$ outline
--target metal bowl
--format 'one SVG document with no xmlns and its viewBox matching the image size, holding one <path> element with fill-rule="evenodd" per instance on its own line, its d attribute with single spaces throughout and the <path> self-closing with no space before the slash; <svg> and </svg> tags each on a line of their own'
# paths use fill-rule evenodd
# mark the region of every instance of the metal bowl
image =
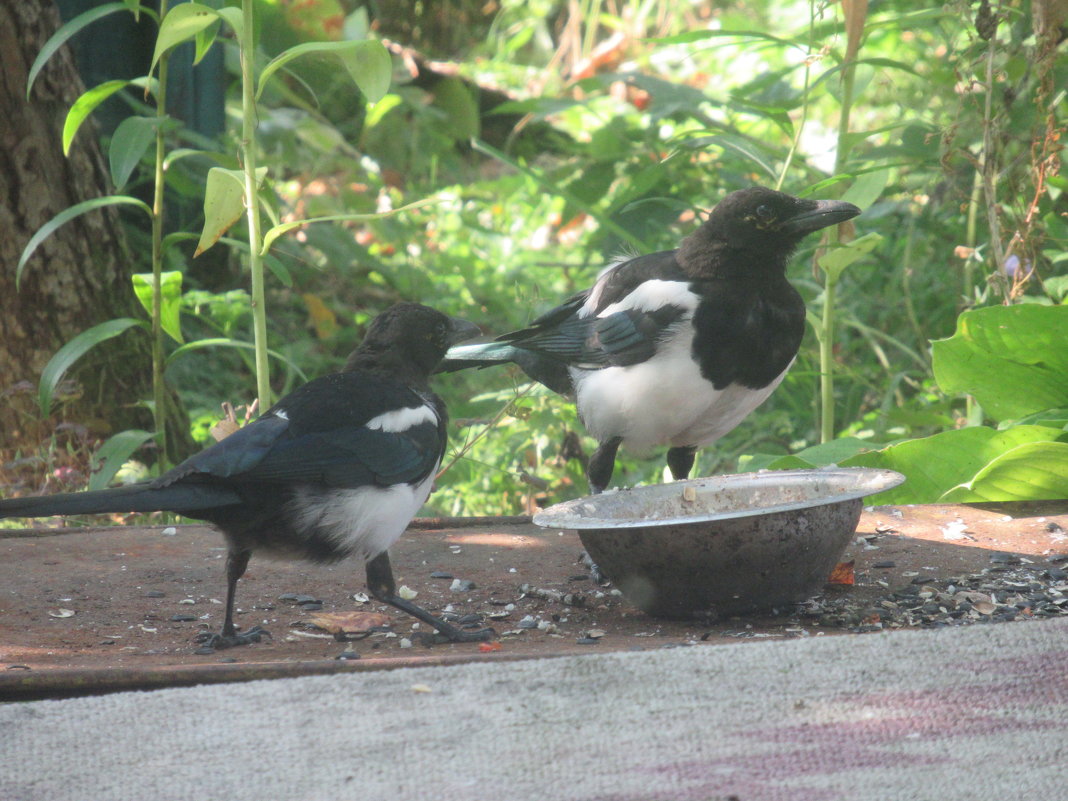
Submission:
<svg viewBox="0 0 1068 801">
<path fill-rule="evenodd" d="M 669 618 L 706 618 L 757 612 L 802 601 L 820 590 L 855 532 L 864 497 L 902 484 L 904 476 L 893 471 L 861 468 L 827 468 L 750 473 L 695 479 L 593 495 L 552 506 L 535 515 L 532 522 L 543 527 L 577 530 L 587 552 L 630 602 L 650 615 Z"/>
</svg>

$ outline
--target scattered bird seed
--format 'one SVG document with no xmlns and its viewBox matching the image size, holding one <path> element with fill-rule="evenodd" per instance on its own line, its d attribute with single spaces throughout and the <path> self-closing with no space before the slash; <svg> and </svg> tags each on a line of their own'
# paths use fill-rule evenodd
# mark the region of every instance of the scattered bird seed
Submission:
<svg viewBox="0 0 1068 801">
<path fill-rule="evenodd" d="M 211 647 L 205 646 L 196 649 L 193 653 L 197 655 L 210 655 L 215 653 L 215 649 Z"/>
<path fill-rule="evenodd" d="M 349 650 L 344 651 L 335 658 L 337 660 L 355 660 L 360 659 L 360 654 L 357 652 Z"/>
<path fill-rule="evenodd" d="M 176 614 L 171 616 L 170 620 L 174 622 L 194 622 L 199 618 L 195 615 L 185 614 Z"/>
<path fill-rule="evenodd" d="M 453 592 L 467 592 L 476 589 L 477 585 L 473 581 L 464 579 L 454 579 L 451 584 L 449 589 Z"/>
<path fill-rule="evenodd" d="M 596 638 L 585 636 L 587 637 L 583 637 L 577 638 L 576 643 L 578 644 L 587 645 L 596 644 L 600 641 Z"/>
<path fill-rule="evenodd" d="M 401 585 L 397 591 L 398 596 L 406 600 L 414 600 L 418 595 L 418 591 L 413 590 L 405 585 Z"/>
<path fill-rule="evenodd" d="M 450 579 L 454 578 L 453 574 L 445 571 L 435 571 L 430 574 L 430 578 L 441 579 Z"/>
<path fill-rule="evenodd" d="M 150 590 L 145 593 L 143 597 L 154 598 L 161 598 L 165 597 L 165 593 L 161 591 L 155 590 Z"/>
<path fill-rule="evenodd" d="M 533 629 L 538 627 L 538 621 L 533 617 L 528 615 L 522 619 L 517 623 L 518 628 L 523 629 Z"/>
<path fill-rule="evenodd" d="M 896 562 L 892 560 L 885 560 L 873 563 L 872 567 L 875 569 L 890 569 L 896 567 Z"/>
</svg>

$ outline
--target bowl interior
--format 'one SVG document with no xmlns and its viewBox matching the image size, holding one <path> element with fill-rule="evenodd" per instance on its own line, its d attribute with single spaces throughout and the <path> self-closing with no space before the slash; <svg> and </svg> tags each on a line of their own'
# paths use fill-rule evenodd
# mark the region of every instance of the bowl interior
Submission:
<svg viewBox="0 0 1068 801">
<path fill-rule="evenodd" d="M 720 520 L 798 509 L 859 498 L 889 489 L 903 482 L 905 477 L 893 471 L 864 468 L 824 468 L 760 472 L 703 478 L 603 493 L 557 504 L 536 514 L 532 521 L 539 526 L 573 529 L 629 528 Z"/>
</svg>

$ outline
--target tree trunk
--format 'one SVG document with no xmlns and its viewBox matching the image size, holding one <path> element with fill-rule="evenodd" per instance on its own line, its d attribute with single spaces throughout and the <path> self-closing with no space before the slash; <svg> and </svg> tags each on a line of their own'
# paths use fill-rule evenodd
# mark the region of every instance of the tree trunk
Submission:
<svg viewBox="0 0 1068 801">
<path fill-rule="evenodd" d="M 61 25 L 51 0 L 0 0 L 0 177 L 0 465 L 11 460 L 14 454 L 56 456 L 53 436 L 57 431 L 86 429 L 97 438 L 128 428 L 152 429 L 151 415 L 137 403 L 152 396 L 149 337 L 137 327 L 90 351 L 70 373 L 55 414 L 43 420 L 36 408 L 36 388 L 43 367 L 60 347 L 82 331 L 111 318 L 143 316 L 132 290 L 130 275 L 137 270 L 126 249 L 118 214 L 112 209 L 94 211 L 70 221 L 45 240 L 24 268 L 19 288 L 14 284 L 19 256 L 32 235 L 59 212 L 79 202 L 109 193 L 110 180 L 91 125 L 84 126 L 66 158 L 62 153 L 61 132 L 67 110 L 84 90 L 67 47 L 55 54 L 38 76 L 27 103 L 26 86 L 29 68 L 45 41 Z M 60 425 L 73 420 L 79 425 Z"/>
</svg>

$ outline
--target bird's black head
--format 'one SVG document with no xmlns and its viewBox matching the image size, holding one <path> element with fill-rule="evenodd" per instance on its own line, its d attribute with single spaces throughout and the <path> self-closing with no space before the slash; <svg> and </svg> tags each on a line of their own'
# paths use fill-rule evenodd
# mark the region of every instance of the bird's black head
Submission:
<svg viewBox="0 0 1068 801">
<path fill-rule="evenodd" d="M 475 325 L 459 318 L 450 317 L 420 303 L 397 303 L 373 319 L 363 341 L 348 359 L 344 370 L 349 371 L 358 369 L 390 372 L 408 383 L 421 386 L 426 384 L 431 373 L 441 360 L 450 346 L 479 335 L 481 330 Z"/>
<path fill-rule="evenodd" d="M 700 228 L 683 242 L 679 249 L 678 260 L 688 272 L 699 274 L 706 271 L 715 271 L 717 260 L 742 258 L 743 262 L 781 270 L 798 243 L 807 235 L 828 226 L 849 220 L 862 212 L 858 207 L 845 201 L 803 199 L 763 187 L 755 186 L 730 193 L 720 201 Z"/>
</svg>

